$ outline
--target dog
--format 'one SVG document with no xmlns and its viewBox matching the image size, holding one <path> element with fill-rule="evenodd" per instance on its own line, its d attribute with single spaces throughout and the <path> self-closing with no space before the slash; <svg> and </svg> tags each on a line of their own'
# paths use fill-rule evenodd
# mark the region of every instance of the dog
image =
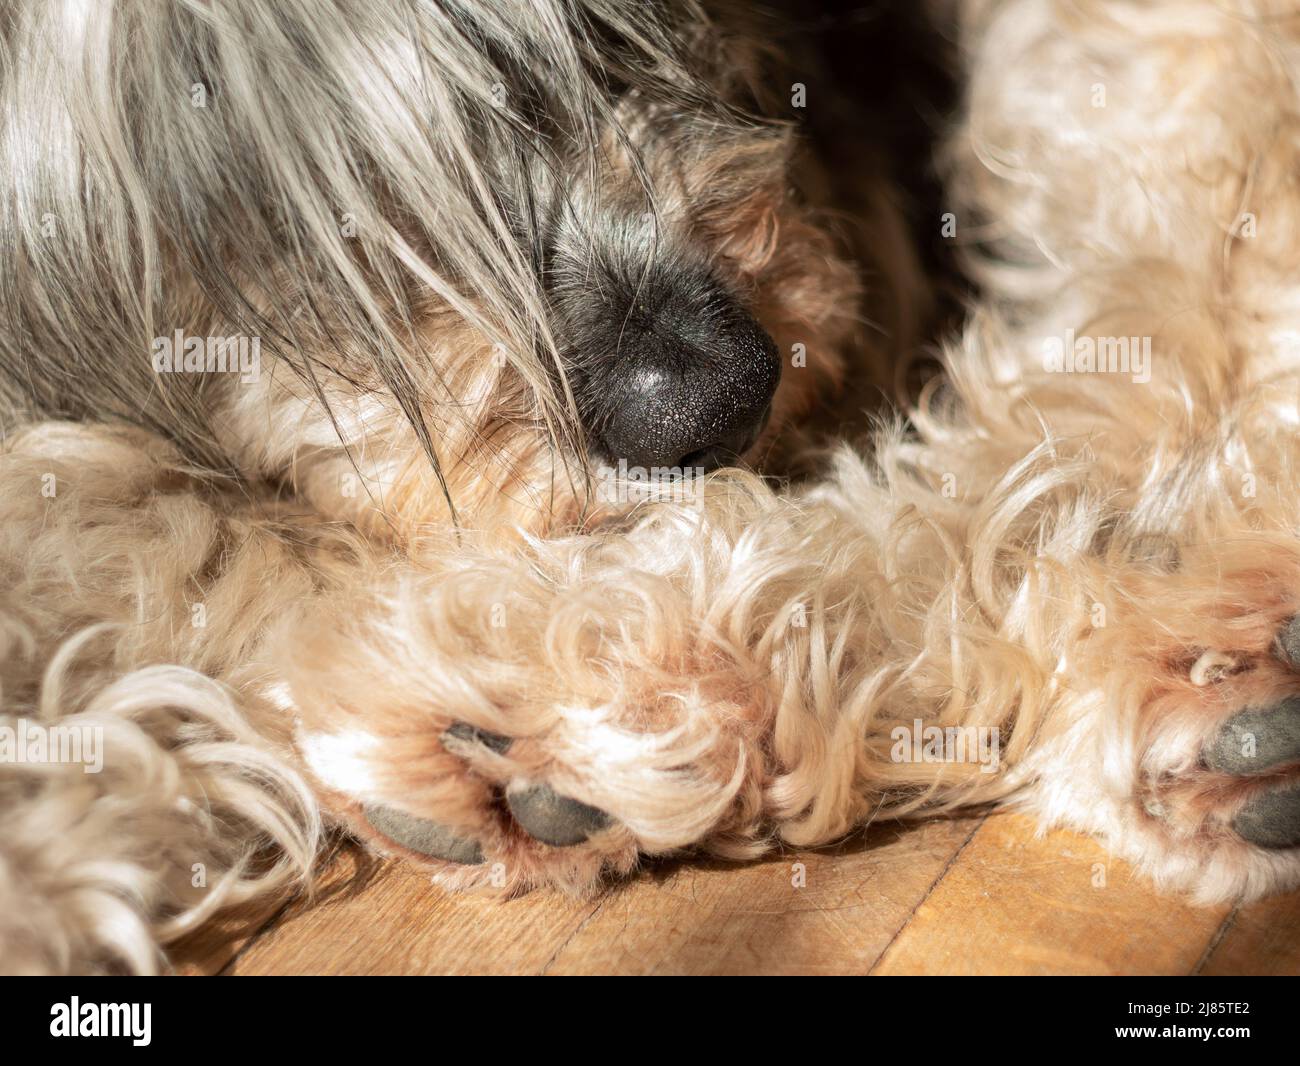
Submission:
<svg viewBox="0 0 1300 1066">
<path fill-rule="evenodd" d="M 1297 394 L 1286 346 L 1294 100 L 1291 4 L 1093 1 L 1067 10 L 1045 0 L 935 2 L 931 14 L 962 43 L 964 99 L 942 153 L 946 210 L 930 222 L 959 252 L 978 295 L 964 326 L 904 414 L 880 414 L 867 450 L 817 440 L 838 393 L 895 380 L 922 335 L 928 300 L 897 184 L 868 127 L 838 130 L 862 148 L 850 173 L 819 170 L 794 133 L 820 84 L 761 20 L 741 10 L 609 1 L 296 5 L 115 2 L 18 9 L 3 27 L 7 264 L 0 287 L 0 373 L 6 413 L 0 674 L 12 755 L 0 765 L 0 945 L 9 971 L 158 970 L 163 946 L 227 907 L 307 883 L 327 826 L 425 866 L 445 886 L 511 893 L 546 884 L 581 893 L 653 856 L 692 848 L 732 859 L 835 840 L 866 822 L 1004 803 L 1097 834 L 1163 885 L 1205 900 L 1255 896 L 1300 884 L 1296 707 L 1300 557 L 1289 522 Z M 851 178 L 856 220 L 847 236 L 817 197 Z"/>
</svg>

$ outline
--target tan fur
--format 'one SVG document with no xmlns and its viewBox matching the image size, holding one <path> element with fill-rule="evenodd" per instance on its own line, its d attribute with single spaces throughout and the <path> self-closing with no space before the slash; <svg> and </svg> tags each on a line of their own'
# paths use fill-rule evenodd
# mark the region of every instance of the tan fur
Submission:
<svg viewBox="0 0 1300 1066">
<path fill-rule="evenodd" d="M 1097 834 L 1163 884 L 1208 900 L 1256 896 L 1300 883 L 1296 851 L 1260 851 L 1232 837 L 1225 825 L 1260 783 L 1221 780 L 1199 765 L 1200 748 L 1232 712 L 1296 687 L 1270 649 L 1276 629 L 1299 609 L 1300 390 L 1292 294 L 1297 268 L 1296 50 L 1300 20 L 1290 2 L 972 0 L 961 6 L 968 106 L 947 150 L 951 207 L 983 295 L 911 415 L 915 430 L 882 426 L 868 458 L 842 447 L 819 482 L 793 493 L 734 469 L 711 476 L 703 500 L 603 509 L 566 473 L 541 429 L 506 418 L 486 343 L 433 307 L 421 319 L 478 408 L 442 456 L 454 499 L 470 501 L 456 528 L 402 421 L 377 398 L 330 386 L 361 480 L 318 407 L 289 376 L 229 398 L 226 420 L 248 474 L 284 478 L 294 495 L 249 498 L 191 482 L 175 454 L 143 434 L 46 423 L 12 437 L 0 466 L 7 576 L 1 665 L 6 701 L 50 715 L 111 718 L 157 786 L 135 791 L 119 776 L 90 785 L 60 766 L 34 801 L 10 775 L 0 852 L 0 934 L 10 969 L 152 968 L 151 940 L 192 926 L 220 906 L 307 875 L 318 828 L 301 781 L 310 778 L 326 810 L 382 849 L 397 850 L 360 813 L 377 801 L 481 840 L 483 866 L 430 865 L 443 884 L 510 892 L 549 882 L 579 892 L 649 856 L 691 847 L 742 859 L 775 844 L 824 844 L 866 821 L 1006 802 Z M 855 337 L 857 285 L 809 214 L 762 197 L 721 213 L 742 225 L 712 235 L 784 353 L 805 342 L 821 368 L 788 376 L 779 404 L 791 420 L 832 384 Z M 579 847 L 550 848 L 528 838 L 500 807 L 498 787 L 533 780 L 609 812 L 615 825 Z M 1151 379 L 1046 372 L 1042 341 L 1065 334 L 1152 337 Z M 999 729 L 1001 767 L 894 759 L 894 730 L 914 722 Z M 63 818 L 91 869 L 33 858 L 50 818 Z M 145 885 L 118 885 L 106 861 L 168 847 Z M 505 755 L 442 739 L 455 721 L 518 738 Z M 100 800 L 109 795 L 157 820 L 100 832 Z M 192 860 L 212 866 L 199 903 L 163 890 Z M 285 856 L 255 878 L 242 865 L 264 844 Z M 49 902 L 64 892 L 94 894 L 85 906 Z M 1243 211 L 1258 218 L 1258 236 L 1238 235 Z M 58 496 L 38 493 L 45 472 L 56 474 Z M 196 630 L 189 607 L 201 601 L 209 623 Z M 104 932 L 119 907 L 129 934 Z M 214 830 L 216 808 L 242 828 Z"/>
</svg>

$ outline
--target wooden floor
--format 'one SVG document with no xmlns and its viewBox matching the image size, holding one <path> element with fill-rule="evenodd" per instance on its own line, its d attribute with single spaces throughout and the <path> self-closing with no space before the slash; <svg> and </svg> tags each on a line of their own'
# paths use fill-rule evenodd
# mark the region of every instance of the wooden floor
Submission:
<svg viewBox="0 0 1300 1066">
<path fill-rule="evenodd" d="M 444 892 L 402 863 L 371 864 L 350 847 L 334 862 L 323 897 L 309 904 L 302 900 L 209 929 L 179 946 L 176 957 L 179 972 L 234 974 L 1300 974 L 1300 892 L 1245 907 L 1198 908 L 1155 893 L 1091 840 L 1064 832 L 1036 838 L 1031 823 L 1018 815 L 1001 815 L 908 828 L 881 827 L 832 850 L 784 854 L 744 866 L 696 862 L 656 866 L 594 899 L 579 901 L 546 891 L 505 902 Z"/>
</svg>

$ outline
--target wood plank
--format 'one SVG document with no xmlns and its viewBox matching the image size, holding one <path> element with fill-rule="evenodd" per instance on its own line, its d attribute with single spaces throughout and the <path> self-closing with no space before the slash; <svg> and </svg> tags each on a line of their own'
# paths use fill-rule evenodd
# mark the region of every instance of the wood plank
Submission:
<svg viewBox="0 0 1300 1066">
<path fill-rule="evenodd" d="M 577 901 L 553 892 L 537 892 L 512 901 L 444 892 L 401 863 L 390 863 L 361 890 L 313 905 L 295 904 L 235 959 L 226 972 L 237 974 L 317 974 L 762 973 L 866 972 L 978 825 L 977 821 L 935 823 L 907 830 L 883 826 L 832 849 L 787 854 L 752 864 L 686 862 L 655 865 L 596 900 Z"/>
<path fill-rule="evenodd" d="M 237 955 L 223 972 L 236 975 L 515 974 L 539 971 L 598 905 L 599 899 L 577 900 L 549 890 L 506 901 L 468 893 L 450 893 L 432 884 L 428 876 L 397 860 L 387 860 L 366 884 L 333 893 L 318 903 L 297 902 Z"/>
<path fill-rule="evenodd" d="M 908 829 L 884 824 L 836 848 L 778 855 L 745 866 L 700 861 L 658 864 L 595 900 L 579 901 L 545 891 L 512 901 L 445 893 L 403 863 L 368 861 L 359 848 L 345 849 L 327 873 L 318 899 L 274 906 L 237 924 L 226 918 L 185 941 L 177 970 L 186 973 L 553 973 L 637 974 L 1004 973 L 1300 974 L 1300 892 L 1239 909 L 1199 908 L 1154 893 L 1148 884 L 1086 837 L 1060 832 L 1038 839 L 1028 818 L 999 814 L 986 820 L 940 821 Z M 1105 885 L 1093 881 L 1104 867 Z"/>
<path fill-rule="evenodd" d="M 551 974 L 690 975 L 717 974 L 865 974 L 979 825 L 977 819 L 902 828 L 894 824 L 876 828 L 832 849 L 784 854 L 740 867 L 730 864 L 684 864 L 660 878 L 646 877 L 607 897 L 595 915 L 569 939 L 544 971 Z"/>
<path fill-rule="evenodd" d="M 1157 895 L 1143 879 L 1089 838 L 1060 830 L 1038 838 L 1032 819 L 1019 815 L 1005 814 L 988 818 L 874 969 L 877 974 L 1005 974 L 1028 975 L 1083 974 L 1190 974 L 1223 924 L 1230 907 L 1198 908 L 1176 898 Z"/>
<path fill-rule="evenodd" d="M 1271 898 L 1242 908 L 1232 916 L 1220 939 L 1213 945 L 1198 973 L 1205 976 L 1241 975 L 1300 976 L 1300 891 Z"/>
<path fill-rule="evenodd" d="M 172 973 L 178 976 L 208 976 L 220 973 L 249 944 L 264 930 L 290 902 L 283 900 L 275 900 L 261 906 L 225 913 L 170 946 L 167 951 Z"/>
</svg>

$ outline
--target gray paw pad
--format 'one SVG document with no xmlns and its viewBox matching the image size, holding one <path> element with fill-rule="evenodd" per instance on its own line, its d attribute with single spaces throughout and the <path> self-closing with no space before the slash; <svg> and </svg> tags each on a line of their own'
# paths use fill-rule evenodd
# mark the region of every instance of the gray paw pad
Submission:
<svg viewBox="0 0 1300 1066">
<path fill-rule="evenodd" d="M 465 722 L 457 722 L 452 724 L 444 733 L 444 737 L 449 737 L 466 742 L 479 744 L 498 754 L 504 754 L 512 744 L 512 738 L 476 727 Z"/>
<path fill-rule="evenodd" d="M 1229 720 L 1205 750 L 1205 762 L 1210 769 L 1234 775 L 1246 775 L 1267 771 L 1279 765 L 1300 760 L 1300 697 L 1291 697 L 1269 707 L 1246 709 Z"/>
<path fill-rule="evenodd" d="M 609 826 L 613 820 L 605 812 L 576 800 L 561 796 L 547 785 L 536 785 L 507 794 L 507 803 L 516 821 L 531 837 L 550 846 L 563 847 L 581 844 L 594 834 Z"/>
<path fill-rule="evenodd" d="M 1262 793 L 1246 804 L 1233 820 L 1232 827 L 1239 836 L 1248 842 L 1262 848 L 1287 848 L 1300 846 L 1300 787 Z"/>
<path fill-rule="evenodd" d="M 434 822 L 416 817 L 391 808 L 377 805 L 367 805 L 364 809 L 365 818 L 373 827 L 402 846 L 420 854 L 464 865 L 478 865 L 484 861 L 479 843 Z"/>
<path fill-rule="evenodd" d="M 1277 635 L 1277 648 L 1280 656 L 1286 663 L 1294 668 L 1300 669 L 1300 614 L 1291 619 L 1285 627 Z"/>
</svg>

